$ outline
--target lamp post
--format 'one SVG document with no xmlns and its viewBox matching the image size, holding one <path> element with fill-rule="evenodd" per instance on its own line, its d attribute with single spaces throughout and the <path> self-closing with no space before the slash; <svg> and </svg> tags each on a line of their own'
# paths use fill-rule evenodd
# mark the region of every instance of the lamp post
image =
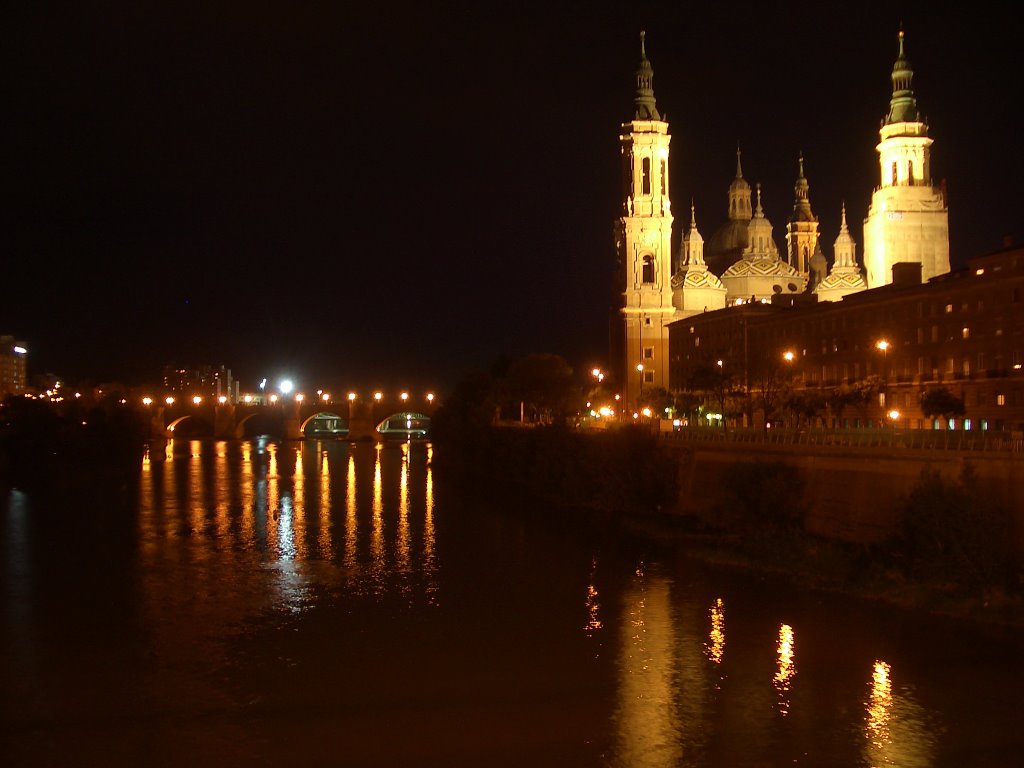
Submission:
<svg viewBox="0 0 1024 768">
<path fill-rule="evenodd" d="M 875 347 L 883 352 L 882 381 L 882 387 L 883 397 L 881 405 L 884 406 L 888 404 L 887 396 L 888 376 L 887 351 L 890 346 L 889 341 L 883 338 L 876 342 Z"/>
<path fill-rule="evenodd" d="M 638 405 L 642 404 L 643 391 L 644 375 L 644 367 L 643 363 L 639 363 L 636 367 L 639 374 L 639 384 Z"/>
</svg>

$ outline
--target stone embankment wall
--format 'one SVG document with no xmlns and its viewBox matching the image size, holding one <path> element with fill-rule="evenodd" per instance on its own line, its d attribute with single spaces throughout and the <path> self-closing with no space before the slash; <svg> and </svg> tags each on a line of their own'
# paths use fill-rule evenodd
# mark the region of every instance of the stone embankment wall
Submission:
<svg viewBox="0 0 1024 768">
<path fill-rule="evenodd" d="M 668 450 L 677 457 L 679 474 L 678 511 L 711 519 L 730 503 L 730 483 L 742 482 L 744 467 L 756 463 L 781 463 L 794 470 L 799 478 L 807 531 L 851 542 L 866 543 L 880 542 L 894 531 L 898 514 L 925 470 L 937 472 L 950 481 L 959 479 L 965 463 L 971 463 L 983 491 L 991 500 L 1012 512 L 1016 550 L 1024 555 L 1024 455 L 1017 453 L 980 453 L 976 452 L 906 451 L 895 449 L 857 449 L 851 448 L 692 442 L 669 444 Z"/>
</svg>

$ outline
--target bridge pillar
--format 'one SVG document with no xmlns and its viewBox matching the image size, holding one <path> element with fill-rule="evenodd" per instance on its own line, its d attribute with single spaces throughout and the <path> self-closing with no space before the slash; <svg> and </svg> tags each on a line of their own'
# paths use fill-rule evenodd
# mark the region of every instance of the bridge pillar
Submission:
<svg viewBox="0 0 1024 768">
<path fill-rule="evenodd" d="M 152 410 L 152 414 L 149 421 L 149 437 L 158 439 L 166 436 L 165 408 L 158 406 Z"/>
<path fill-rule="evenodd" d="M 232 404 L 216 405 L 214 412 L 214 436 L 218 439 L 232 439 L 236 437 L 236 429 L 235 406 Z"/>
<path fill-rule="evenodd" d="M 348 436 L 350 440 L 360 440 L 375 439 L 377 422 L 373 401 L 349 401 L 349 431 Z"/>
</svg>

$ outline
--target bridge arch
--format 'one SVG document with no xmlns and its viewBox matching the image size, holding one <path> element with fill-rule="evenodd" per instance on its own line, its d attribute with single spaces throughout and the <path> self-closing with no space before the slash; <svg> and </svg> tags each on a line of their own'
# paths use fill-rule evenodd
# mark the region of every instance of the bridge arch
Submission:
<svg viewBox="0 0 1024 768">
<path fill-rule="evenodd" d="M 312 414 L 302 421 L 299 427 L 300 433 L 307 437 L 343 437 L 348 435 L 349 431 L 348 419 L 332 412 L 320 411 Z"/>
<path fill-rule="evenodd" d="M 402 411 L 390 415 L 377 424 L 376 432 L 383 436 L 408 437 L 424 437 L 429 434 L 431 418 L 423 413 L 408 411 Z"/>
<path fill-rule="evenodd" d="M 168 437 L 177 437 L 188 438 L 200 436 L 210 437 L 214 435 L 214 426 L 205 420 L 197 417 L 192 414 L 185 414 L 174 418 L 169 422 L 165 428 L 165 435 Z"/>
</svg>

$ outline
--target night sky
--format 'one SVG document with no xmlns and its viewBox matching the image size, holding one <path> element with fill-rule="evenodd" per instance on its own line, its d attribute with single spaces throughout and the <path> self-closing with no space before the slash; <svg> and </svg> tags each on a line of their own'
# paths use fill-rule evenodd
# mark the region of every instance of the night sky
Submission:
<svg viewBox="0 0 1024 768">
<path fill-rule="evenodd" d="M 49 370 L 72 381 L 156 381 L 163 365 L 227 365 L 247 388 L 287 372 L 308 386 L 450 386 L 466 369 L 530 352 L 558 352 L 580 371 L 606 363 L 609 311 L 615 300 L 612 224 L 619 209 L 618 125 L 630 117 L 640 29 L 645 27 L 658 107 L 670 122 L 676 250 L 692 197 L 705 240 L 724 222 L 738 141 L 747 180 L 762 183 L 765 209 L 782 246 L 800 150 L 829 261 L 843 199 L 861 256 L 862 222 L 879 175 L 875 145 L 888 102 L 901 18 L 919 106 L 931 126 L 933 178 L 948 180 L 952 263 L 999 248 L 1005 234 L 1023 238 L 1020 212 L 1024 206 L 1019 13 L 945 10 L 945 4 L 785 4 L 786 11 L 702 10 L 690 3 L 604 13 L 591 4 L 506 5 L 426 3 L 411 11 L 384 3 L 222 3 L 132 3 L 57 8 L 26 2 L 4 18 L 7 132 L 4 179 L 7 196 L 0 331 L 28 342 L 31 374 Z"/>
</svg>

